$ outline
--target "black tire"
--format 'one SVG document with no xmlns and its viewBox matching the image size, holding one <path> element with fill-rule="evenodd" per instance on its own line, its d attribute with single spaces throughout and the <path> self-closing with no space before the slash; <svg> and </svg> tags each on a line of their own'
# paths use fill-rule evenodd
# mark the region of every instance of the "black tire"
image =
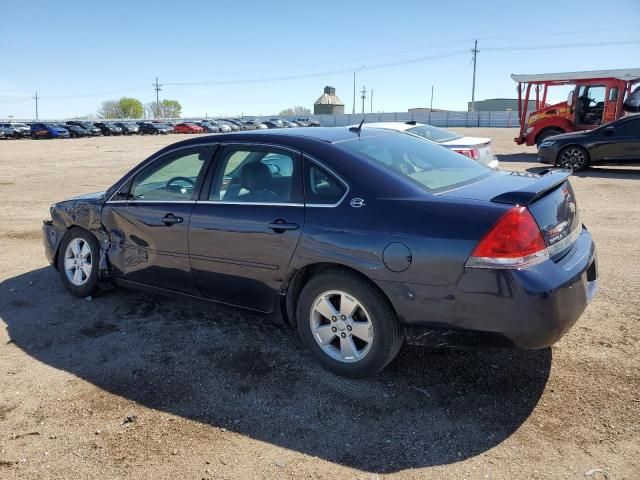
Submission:
<svg viewBox="0 0 640 480">
<path fill-rule="evenodd" d="M 395 313 L 387 299 L 375 286 L 356 274 L 345 270 L 332 270 L 317 275 L 311 278 L 302 289 L 296 307 L 296 318 L 299 334 L 307 347 L 322 366 L 337 375 L 352 378 L 364 378 L 378 373 L 393 360 L 403 343 L 403 335 Z M 311 314 L 314 301 L 325 292 L 340 290 L 356 299 L 369 315 L 374 334 L 369 351 L 362 359 L 348 363 L 333 358 L 320 347 L 313 334 L 311 324 Z"/>
<path fill-rule="evenodd" d="M 537 136 L 536 141 L 536 145 L 539 149 L 541 143 L 547 138 L 551 137 L 552 136 L 561 134 L 566 132 L 562 130 L 554 128 L 549 128 L 551 129 L 544 130 Z"/>
<path fill-rule="evenodd" d="M 31 137 L 33 140 L 37 140 L 38 138 L 38 137 L 34 132 L 33 134 L 32 132 Z"/>
<path fill-rule="evenodd" d="M 100 253 L 98 241 L 92 234 L 85 230 L 80 228 L 72 228 L 66 233 L 61 242 L 58 253 L 57 261 L 57 265 L 60 276 L 65 287 L 72 295 L 83 298 L 92 294 L 97 288 Z M 75 285 L 68 277 L 65 268 L 65 258 L 67 247 L 74 239 L 81 239 L 88 244 L 91 252 L 91 270 L 85 282 L 81 285 Z"/>
<path fill-rule="evenodd" d="M 571 145 L 564 148 L 559 152 L 556 160 L 556 164 L 563 168 L 574 171 L 581 171 L 587 169 L 590 165 L 590 157 L 587 150 L 580 146 L 575 145 Z"/>
</svg>

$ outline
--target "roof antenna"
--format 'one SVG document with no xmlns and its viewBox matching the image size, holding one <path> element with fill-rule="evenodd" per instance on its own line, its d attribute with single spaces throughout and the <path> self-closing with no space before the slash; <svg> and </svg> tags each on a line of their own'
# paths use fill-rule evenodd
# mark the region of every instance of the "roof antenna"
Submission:
<svg viewBox="0 0 640 480">
<path fill-rule="evenodd" d="M 365 121 L 365 119 L 363 118 L 360 123 L 357 127 L 351 127 L 350 126 L 349 131 L 354 132 L 360 134 L 362 127 Z"/>
</svg>

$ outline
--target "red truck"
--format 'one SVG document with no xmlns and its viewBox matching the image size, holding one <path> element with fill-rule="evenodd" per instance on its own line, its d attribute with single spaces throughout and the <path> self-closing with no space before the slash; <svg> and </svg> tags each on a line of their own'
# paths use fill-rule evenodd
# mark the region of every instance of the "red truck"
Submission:
<svg viewBox="0 0 640 480">
<path fill-rule="evenodd" d="M 640 84 L 640 68 L 622 69 L 542 74 L 511 74 L 512 79 L 518 83 L 518 111 L 520 127 L 519 135 L 514 139 L 517 144 L 539 145 L 545 138 L 562 133 L 592 129 L 602 124 L 608 123 L 625 115 L 630 97 L 640 95 L 640 90 L 632 91 L 635 85 Z M 551 105 L 546 102 L 549 87 L 559 86 L 574 85 L 566 101 Z M 535 98 L 536 111 L 528 112 L 529 100 Z"/>
</svg>

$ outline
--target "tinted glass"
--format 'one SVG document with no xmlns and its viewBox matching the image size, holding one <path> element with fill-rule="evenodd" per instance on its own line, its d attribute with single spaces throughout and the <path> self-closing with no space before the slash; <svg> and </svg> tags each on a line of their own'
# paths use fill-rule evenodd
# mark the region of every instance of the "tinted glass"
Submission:
<svg viewBox="0 0 640 480">
<path fill-rule="evenodd" d="M 225 150 L 221 163 L 222 174 L 216 177 L 210 191 L 209 200 L 229 202 L 267 203 L 291 203 L 294 198 L 294 173 L 296 166 L 296 160 L 293 154 L 265 149 L 256 149 L 241 148 Z"/>
<path fill-rule="evenodd" d="M 478 162 L 440 146 L 416 137 L 400 133 L 391 134 L 372 137 L 364 137 L 335 144 L 336 147 L 365 160 L 379 164 L 429 192 L 436 192 L 469 183 L 492 174 L 493 170 Z"/>
<path fill-rule="evenodd" d="M 311 204 L 317 204 L 330 205 L 335 204 L 340 201 L 346 192 L 346 186 L 334 176 L 326 170 L 311 162 L 307 162 L 305 174 L 305 191 L 306 203 Z"/>
<path fill-rule="evenodd" d="M 170 201 L 193 200 L 195 195 L 195 189 L 198 179 L 202 172 L 206 157 L 206 148 L 193 151 L 176 153 L 154 163 L 136 176 L 131 189 L 131 198 L 139 200 Z"/>
<path fill-rule="evenodd" d="M 407 131 L 425 138 L 439 143 L 442 142 L 453 140 L 458 138 L 462 138 L 461 135 L 439 128 L 428 125 L 421 125 L 408 129 Z"/>
<path fill-rule="evenodd" d="M 640 140 L 640 117 L 636 118 L 633 118 L 629 120 L 625 120 L 624 122 L 620 122 L 618 125 L 614 125 L 616 135 L 637 136 Z"/>
</svg>

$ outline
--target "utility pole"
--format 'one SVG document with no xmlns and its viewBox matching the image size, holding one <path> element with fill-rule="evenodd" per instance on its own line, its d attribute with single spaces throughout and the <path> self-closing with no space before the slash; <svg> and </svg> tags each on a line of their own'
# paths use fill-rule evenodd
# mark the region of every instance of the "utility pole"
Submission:
<svg viewBox="0 0 640 480">
<path fill-rule="evenodd" d="M 158 82 L 158 77 L 156 77 L 155 84 L 153 85 L 156 92 L 156 118 L 160 117 L 159 95 L 159 91 L 163 90 L 160 88 L 161 86 Z"/>
<path fill-rule="evenodd" d="M 373 100 L 374 92 L 373 88 L 370 92 L 370 113 L 373 113 Z"/>
<path fill-rule="evenodd" d="M 433 110 L 433 105 L 434 89 L 434 85 L 432 85 L 431 88 L 431 93 L 430 108 L 430 112 L 434 111 Z"/>
<path fill-rule="evenodd" d="M 32 98 L 35 100 L 35 113 L 36 121 L 40 120 L 39 119 L 38 106 L 38 101 L 39 99 L 37 91 L 36 90 L 34 98 L 33 96 Z"/>
<path fill-rule="evenodd" d="M 478 41 L 475 39 L 474 48 L 471 50 L 473 54 L 473 75 L 472 90 L 471 107 L 470 111 L 473 112 L 475 111 L 475 93 L 476 73 L 477 55 L 479 51 L 477 47 Z"/>
<path fill-rule="evenodd" d="M 363 86 L 363 90 L 361 91 L 362 107 L 362 113 L 364 116 L 365 110 L 365 105 L 366 93 L 366 89 L 364 85 Z"/>
<path fill-rule="evenodd" d="M 352 114 L 355 114 L 356 96 L 356 73 L 354 70 L 353 75 L 353 105 Z"/>
</svg>

